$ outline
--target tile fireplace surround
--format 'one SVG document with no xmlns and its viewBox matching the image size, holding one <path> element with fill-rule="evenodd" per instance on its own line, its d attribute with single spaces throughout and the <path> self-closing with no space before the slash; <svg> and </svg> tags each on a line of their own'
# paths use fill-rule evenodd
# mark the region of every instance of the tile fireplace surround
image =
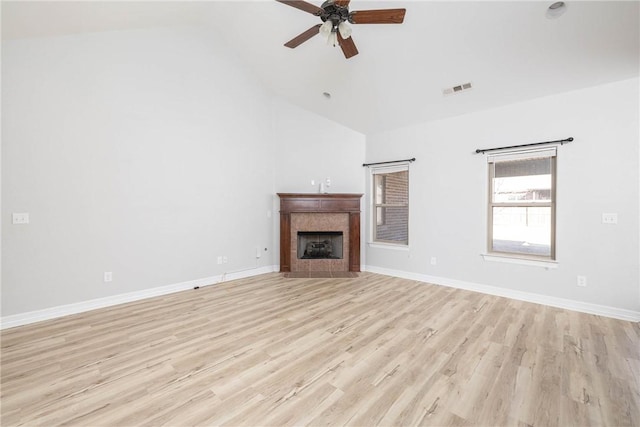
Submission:
<svg viewBox="0 0 640 427">
<path fill-rule="evenodd" d="M 280 200 L 280 272 L 360 272 L 360 199 L 363 194 L 320 194 L 278 193 Z M 342 232 L 344 245 L 342 259 L 298 259 L 297 248 L 297 235 L 299 231 L 335 231 Z"/>
</svg>

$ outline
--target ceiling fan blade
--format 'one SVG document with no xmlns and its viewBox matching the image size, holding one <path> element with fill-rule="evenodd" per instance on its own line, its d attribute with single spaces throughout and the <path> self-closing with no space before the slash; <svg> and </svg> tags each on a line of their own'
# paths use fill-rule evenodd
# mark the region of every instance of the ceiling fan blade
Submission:
<svg viewBox="0 0 640 427">
<path fill-rule="evenodd" d="M 403 22 L 406 10 L 407 9 L 383 9 L 379 10 L 369 10 L 353 11 L 350 15 L 350 22 L 354 24 L 398 24 Z"/>
<path fill-rule="evenodd" d="M 295 37 L 283 45 L 292 49 L 305 42 L 314 36 L 319 33 L 319 29 L 321 26 L 321 24 L 317 24 L 306 31 Z"/>
<path fill-rule="evenodd" d="M 350 0 L 335 0 L 334 5 L 344 7 L 348 7 Z"/>
<path fill-rule="evenodd" d="M 341 48 L 344 54 L 346 59 L 353 57 L 359 53 L 356 47 L 352 37 L 349 37 L 345 39 L 341 36 L 339 32 L 337 32 L 338 41 Z"/>
<path fill-rule="evenodd" d="M 324 10 L 312 4 L 305 1 L 299 0 L 275 0 L 277 1 L 315 15 L 319 16 L 323 14 Z"/>
</svg>

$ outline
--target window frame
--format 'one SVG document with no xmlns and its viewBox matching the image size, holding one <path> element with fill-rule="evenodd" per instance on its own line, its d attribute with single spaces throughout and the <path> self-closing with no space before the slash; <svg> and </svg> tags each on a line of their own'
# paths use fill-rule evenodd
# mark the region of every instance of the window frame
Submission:
<svg viewBox="0 0 640 427">
<path fill-rule="evenodd" d="M 387 178 L 386 174 L 373 174 L 374 194 L 375 223 L 375 226 L 386 225 L 386 211 L 380 209 L 380 215 L 378 215 L 378 209 L 384 206 L 378 206 L 375 202 L 377 198 L 378 194 L 377 177 L 379 176 L 382 182 L 381 194 L 382 200 L 386 199 L 386 184 Z"/>
<path fill-rule="evenodd" d="M 410 183 L 409 163 L 406 164 L 371 167 L 371 186 L 372 190 L 371 205 L 371 244 L 397 247 L 402 248 L 408 248 L 409 244 L 410 214 L 409 216 L 410 196 L 410 191 L 409 187 Z M 384 203 L 378 204 L 376 202 L 377 189 L 376 182 L 376 175 L 384 175 L 407 171 L 407 204 L 401 204 Z M 378 224 L 378 208 L 385 208 L 388 207 L 406 207 L 407 211 L 407 237 L 406 241 L 378 239 L 377 234 L 377 225 L 386 225 L 386 214 L 384 215 L 382 224 Z M 382 189 L 384 195 L 387 189 Z M 384 180 L 386 184 L 387 179 L 385 175 Z"/>
<path fill-rule="evenodd" d="M 488 171 L 487 236 L 487 254 L 494 256 L 540 261 L 557 261 L 556 256 L 556 218 L 557 202 L 556 198 L 557 188 L 557 152 L 556 147 L 536 150 L 520 150 L 498 153 L 487 157 Z M 529 254 L 518 252 L 497 251 L 493 249 L 493 213 L 496 207 L 550 207 L 550 251 L 549 255 L 543 255 Z M 537 158 L 550 158 L 551 183 L 550 200 L 547 202 L 494 202 L 493 198 L 494 192 L 495 165 L 496 161 L 523 160 L 532 160 Z"/>
</svg>

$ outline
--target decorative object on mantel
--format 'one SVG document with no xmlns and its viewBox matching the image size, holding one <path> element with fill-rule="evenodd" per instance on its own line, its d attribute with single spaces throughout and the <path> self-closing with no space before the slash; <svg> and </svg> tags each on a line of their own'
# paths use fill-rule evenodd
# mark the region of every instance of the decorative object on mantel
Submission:
<svg viewBox="0 0 640 427">
<path fill-rule="evenodd" d="M 330 177 L 328 177 L 324 180 L 326 181 L 320 181 L 319 186 L 319 190 L 317 191 L 321 194 L 327 194 L 328 192 L 328 187 L 332 186 L 331 185 L 331 181 Z"/>
<path fill-rule="evenodd" d="M 484 154 L 484 153 L 493 151 L 502 150 L 513 149 L 532 146 L 548 145 L 553 144 L 558 144 L 563 145 L 566 143 L 572 142 L 574 140 L 573 136 L 568 138 L 559 140 L 542 142 L 533 143 L 510 146 L 492 148 L 482 149 L 476 149 L 474 153 L 480 153 Z"/>
<path fill-rule="evenodd" d="M 402 24 L 407 9 L 388 9 L 349 11 L 350 0 L 327 0 L 319 7 L 302 0 L 276 0 L 280 2 L 317 16 L 322 20 L 324 24 L 317 24 L 287 42 L 285 46 L 293 49 L 310 39 L 318 33 L 327 38 L 327 44 L 334 46 L 339 45 L 347 59 L 353 57 L 359 53 L 351 36 L 352 31 L 347 22 L 351 24 Z"/>
<path fill-rule="evenodd" d="M 360 272 L 360 200 L 363 194 L 344 193 L 328 194 L 279 193 L 280 201 L 280 272 L 296 272 L 300 266 L 312 266 L 306 271 L 321 272 L 323 266 L 327 266 L 330 271 Z M 299 231 L 343 231 L 345 236 L 344 247 L 344 259 L 297 259 L 297 245 L 291 244 Z M 307 220 L 313 222 L 319 229 L 313 230 L 297 229 L 294 225 L 298 223 L 303 223 Z M 333 222 L 340 217 L 339 223 Z"/>
</svg>

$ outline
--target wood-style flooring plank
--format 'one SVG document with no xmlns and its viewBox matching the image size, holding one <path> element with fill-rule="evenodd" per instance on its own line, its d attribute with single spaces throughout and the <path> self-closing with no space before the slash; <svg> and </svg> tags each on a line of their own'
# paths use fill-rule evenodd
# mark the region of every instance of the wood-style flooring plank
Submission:
<svg viewBox="0 0 640 427">
<path fill-rule="evenodd" d="M 194 426 L 198 425 L 269 426 L 317 425 L 548 426 L 640 426 L 640 326 L 633 323 L 402 279 L 367 273 L 351 278 L 285 278 L 276 272 L 1 331 L 0 422 L 3 426 Z"/>
</svg>

